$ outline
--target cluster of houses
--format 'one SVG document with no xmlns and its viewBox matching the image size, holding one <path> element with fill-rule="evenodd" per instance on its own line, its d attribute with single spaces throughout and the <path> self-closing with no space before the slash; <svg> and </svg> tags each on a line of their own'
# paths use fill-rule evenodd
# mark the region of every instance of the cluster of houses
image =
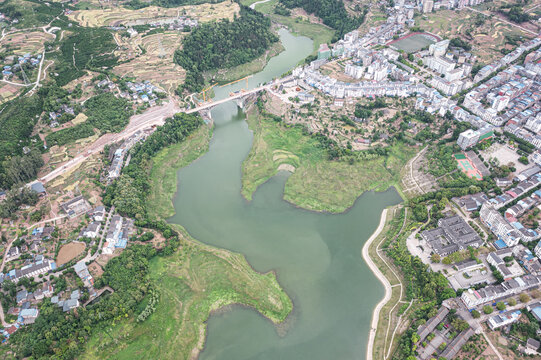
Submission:
<svg viewBox="0 0 541 360">
<path fill-rule="evenodd" d="M 462 217 L 455 215 L 455 216 L 443 218 L 438 220 L 438 227 L 434 229 L 422 231 L 420 235 L 429 245 L 434 252 L 441 256 L 446 256 L 458 251 L 466 249 L 469 247 L 477 248 L 481 246 L 484 242 L 477 233 Z"/>
<path fill-rule="evenodd" d="M 6 262 L 14 260 L 18 258 L 23 254 L 30 252 L 35 253 L 40 253 L 46 251 L 41 245 L 43 240 L 48 240 L 51 236 L 55 229 L 54 227 L 50 226 L 40 226 L 32 230 L 31 234 L 21 236 L 19 239 L 23 241 L 21 245 L 17 246 L 12 246 L 6 255 Z"/>
<path fill-rule="evenodd" d="M 28 53 L 22 56 L 18 56 L 12 55 L 8 56 L 4 59 L 6 64 L 3 67 L 2 74 L 4 79 L 7 80 L 13 76 L 13 74 L 21 71 L 23 65 L 34 67 L 37 67 L 41 61 L 42 55 L 40 54 L 33 56 Z"/>
<path fill-rule="evenodd" d="M 158 93 L 163 93 L 163 90 L 160 89 L 147 80 L 142 82 L 126 82 L 121 86 L 120 97 L 139 103 L 148 103 L 148 105 L 155 106 L 158 99 Z M 108 79 L 104 79 L 95 84 L 97 88 L 105 92 L 111 92 L 118 88 L 117 84 Z"/>
<path fill-rule="evenodd" d="M 70 218 L 74 218 L 80 215 L 87 213 L 91 209 L 90 205 L 86 199 L 81 195 L 79 195 L 68 201 L 61 204 L 62 209 Z"/>
<path fill-rule="evenodd" d="M 17 316 L 17 320 L 10 325 L 1 330 L 5 338 L 8 338 L 22 326 L 25 325 L 33 324 L 39 315 L 39 310 L 36 305 L 44 299 L 53 296 L 53 287 L 48 280 L 38 287 L 33 293 L 23 289 L 16 293 L 16 306 L 8 308 L 7 315 Z"/>
<path fill-rule="evenodd" d="M 56 269 L 56 263 L 53 261 L 44 257 L 43 255 L 33 255 L 31 259 L 25 260 L 22 267 L 15 269 L 10 270 L 7 274 L 0 274 L 0 283 L 7 281 L 11 281 L 17 283 L 20 279 L 25 278 L 37 278 L 40 274 L 45 274 Z"/>
<path fill-rule="evenodd" d="M 147 80 L 143 82 L 126 82 L 126 91 L 122 91 L 120 94 L 120 97 L 132 100 L 139 103 L 147 103 L 151 106 L 155 106 L 158 99 L 158 93 L 164 92 Z"/>
<path fill-rule="evenodd" d="M 450 311 L 446 306 L 442 306 L 438 311 L 435 316 L 431 318 L 424 324 L 420 326 L 417 331 L 419 338 L 417 345 L 419 354 L 417 358 L 421 360 L 425 360 L 435 358 L 453 359 L 458 353 L 464 344 L 472 337 L 475 331 L 470 327 L 457 333 L 453 338 L 450 334 L 455 331 L 449 321 Z M 449 344 L 445 342 L 451 337 Z"/>
<path fill-rule="evenodd" d="M 537 190 L 531 195 L 527 197 L 525 195 L 532 190 L 536 189 L 541 183 L 541 178 L 540 169 L 537 165 L 532 168 L 526 170 L 528 175 L 533 174 L 525 180 L 520 181 L 516 186 L 506 191 L 502 194 L 490 199 L 483 203 L 479 214 L 481 222 L 491 230 L 498 239 L 494 244 L 497 248 L 513 247 L 518 244 L 520 240 L 527 242 L 538 240 L 541 236 L 541 231 L 539 228 L 535 229 L 531 229 L 523 225 L 519 220 L 528 210 L 541 203 L 541 191 Z M 507 208 L 503 216 L 498 210 L 514 201 L 517 202 L 512 206 Z"/>
<path fill-rule="evenodd" d="M 131 37 L 137 35 L 137 31 L 131 26 L 147 25 L 153 28 L 166 28 L 170 30 L 178 30 L 182 31 L 186 28 L 192 28 L 196 27 L 200 24 L 197 19 L 193 19 L 186 16 L 181 15 L 174 17 L 167 17 L 156 19 L 141 19 L 133 20 L 129 21 L 126 25 L 130 27 L 127 30 Z M 125 29 L 124 27 L 116 27 L 112 29 L 118 30 Z"/>
<path fill-rule="evenodd" d="M 503 282 L 501 284 L 489 285 L 478 290 L 471 288 L 463 292 L 461 299 L 468 308 L 473 308 L 491 303 L 512 296 L 517 295 L 525 291 L 537 288 L 541 285 L 541 276 L 529 274 L 521 277 L 517 277 Z"/>
<path fill-rule="evenodd" d="M 67 116 L 71 117 L 75 116 L 75 111 L 73 107 L 66 104 L 62 104 L 56 111 L 52 111 L 48 113 L 50 123 L 49 124 L 50 127 L 53 128 L 57 127 L 62 121 L 63 124 L 63 117 Z"/>
<path fill-rule="evenodd" d="M 127 139 L 117 148 L 112 152 L 111 165 L 109 166 L 107 178 L 107 184 L 109 184 L 115 179 L 119 177 L 123 167 L 128 165 L 130 160 L 130 155 L 126 156 L 131 148 L 137 143 L 144 140 L 152 131 L 152 129 L 148 130 L 141 130 L 132 135 Z"/>
<path fill-rule="evenodd" d="M 103 254 L 112 254 L 116 248 L 122 249 L 126 247 L 129 239 L 135 232 L 134 220 L 117 215 L 113 215 L 111 219 L 109 227 L 107 232 L 106 239 L 102 251 Z"/>
</svg>

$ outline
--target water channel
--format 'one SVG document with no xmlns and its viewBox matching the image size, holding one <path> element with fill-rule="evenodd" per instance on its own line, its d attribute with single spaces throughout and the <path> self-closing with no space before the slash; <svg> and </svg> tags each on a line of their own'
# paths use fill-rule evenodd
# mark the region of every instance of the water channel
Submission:
<svg viewBox="0 0 541 360">
<path fill-rule="evenodd" d="M 251 148 L 252 134 L 247 125 L 244 113 L 231 101 L 215 108 L 212 112 L 215 128 L 208 153 L 189 166 L 180 170 L 178 192 L 174 200 L 176 214 L 169 221 L 183 225 L 194 238 L 209 244 L 244 254 L 255 270 L 263 272 L 275 269 L 279 281 L 293 300 L 295 308 L 283 326 L 277 327 L 254 311 L 238 307 L 210 317 L 206 345 L 200 356 L 201 360 L 288 359 L 364 359 L 372 311 L 383 294 L 383 288 L 362 259 L 362 246 L 377 226 L 381 212 L 385 207 L 399 203 L 401 199 L 394 189 L 379 193 L 368 192 L 362 195 L 348 212 L 337 215 L 315 213 L 296 208 L 282 200 L 282 191 L 288 175 L 281 172 L 259 188 L 250 203 L 241 196 L 241 165 Z M 286 50 L 271 60 L 264 70 L 250 78 L 248 86 L 252 88 L 282 75 L 312 52 L 313 42 L 305 37 L 295 37 L 284 29 L 278 32 Z M 217 100 L 246 85 L 241 82 L 215 90 Z"/>
</svg>

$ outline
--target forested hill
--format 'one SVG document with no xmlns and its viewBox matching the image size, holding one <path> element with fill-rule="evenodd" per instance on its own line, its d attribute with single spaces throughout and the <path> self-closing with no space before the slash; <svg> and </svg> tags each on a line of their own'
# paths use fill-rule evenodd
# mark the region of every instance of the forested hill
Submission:
<svg viewBox="0 0 541 360">
<path fill-rule="evenodd" d="M 184 87 L 190 91 L 200 91 L 204 82 L 203 75 L 204 71 L 222 68 L 229 68 L 249 62 L 262 55 L 270 46 L 274 42 L 278 41 L 278 37 L 270 31 L 270 20 L 254 10 L 241 6 L 240 16 L 231 21 L 226 19 L 218 22 L 204 24 L 196 28 L 183 40 L 183 48 L 175 53 L 174 61 L 188 71 Z"/>
<path fill-rule="evenodd" d="M 288 8 L 293 8 L 300 7 L 310 14 L 314 14 L 320 18 L 321 18 L 324 24 L 338 31 L 334 37 L 341 38 L 346 33 L 356 29 L 364 22 L 364 15 L 357 17 L 350 16 L 346 10 L 342 0 L 280 0 L 281 3 Z"/>
</svg>

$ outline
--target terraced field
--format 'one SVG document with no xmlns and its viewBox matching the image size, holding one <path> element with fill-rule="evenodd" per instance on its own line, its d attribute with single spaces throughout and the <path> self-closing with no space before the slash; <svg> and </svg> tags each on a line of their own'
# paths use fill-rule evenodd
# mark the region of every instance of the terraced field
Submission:
<svg viewBox="0 0 541 360">
<path fill-rule="evenodd" d="M 54 36 L 42 31 L 34 31 L 30 32 L 19 32 L 7 35 L 0 44 L 0 52 L 5 53 L 10 50 L 16 55 L 22 55 L 27 53 L 34 54 L 43 52 L 45 42 L 54 40 Z"/>
<path fill-rule="evenodd" d="M 121 50 L 124 52 L 128 51 L 142 53 L 131 60 L 116 67 L 114 72 L 122 76 L 126 75 L 135 77 L 140 81 L 148 80 L 167 91 L 171 93 L 185 80 L 185 71 L 181 67 L 174 63 L 173 58 L 174 51 L 180 47 L 184 35 L 178 32 L 170 31 L 171 32 L 160 33 L 147 36 L 130 39 L 128 43 L 122 48 L 127 48 L 131 50 Z"/>
<path fill-rule="evenodd" d="M 84 26 L 91 27 L 129 25 L 142 25 L 173 18 L 180 16 L 186 16 L 204 22 L 212 21 L 224 18 L 233 19 L 234 15 L 239 13 L 240 9 L 239 5 L 231 1 L 226 1 L 216 4 L 207 4 L 183 6 L 174 8 L 164 8 L 153 6 L 137 10 L 133 10 L 120 7 L 108 9 L 101 9 L 79 10 L 70 14 L 69 18 Z"/>
</svg>

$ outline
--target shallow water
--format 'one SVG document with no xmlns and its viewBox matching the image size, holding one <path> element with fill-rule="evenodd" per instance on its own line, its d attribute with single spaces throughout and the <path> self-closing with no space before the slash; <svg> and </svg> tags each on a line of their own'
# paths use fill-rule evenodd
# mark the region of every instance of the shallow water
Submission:
<svg viewBox="0 0 541 360">
<path fill-rule="evenodd" d="M 176 213 L 169 221 L 183 225 L 192 236 L 206 243 L 245 254 L 251 265 L 260 272 L 275 270 L 280 283 L 294 301 L 294 310 L 284 325 L 277 327 L 253 310 L 237 307 L 213 316 L 209 319 L 208 338 L 200 359 L 240 360 L 247 359 L 364 359 L 371 315 L 376 304 L 383 296 L 384 289 L 361 258 L 362 246 L 378 225 L 381 212 L 385 207 L 399 203 L 401 199 L 394 189 L 379 193 L 367 192 L 360 197 L 350 211 L 337 215 L 315 213 L 296 208 L 282 200 L 283 188 L 288 174 L 279 173 L 256 191 L 252 202 L 248 202 L 240 196 L 241 180 L 241 165 L 250 150 L 252 138 L 243 114 L 232 101 L 215 108 L 212 112 L 215 128 L 208 153 L 189 166 L 179 171 L 179 189 L 174 201 Z M 271 60 L 265 69 L 249 79 L 249 88 L 282 75 L 312 52 L 312 41 L 304 37 L 296 37 L 281 29 L 280 35 L 285 51 Z M 215 90 L 216 98 L 222 98 L 246 85 L 242 82 Z"/>
</svg>

